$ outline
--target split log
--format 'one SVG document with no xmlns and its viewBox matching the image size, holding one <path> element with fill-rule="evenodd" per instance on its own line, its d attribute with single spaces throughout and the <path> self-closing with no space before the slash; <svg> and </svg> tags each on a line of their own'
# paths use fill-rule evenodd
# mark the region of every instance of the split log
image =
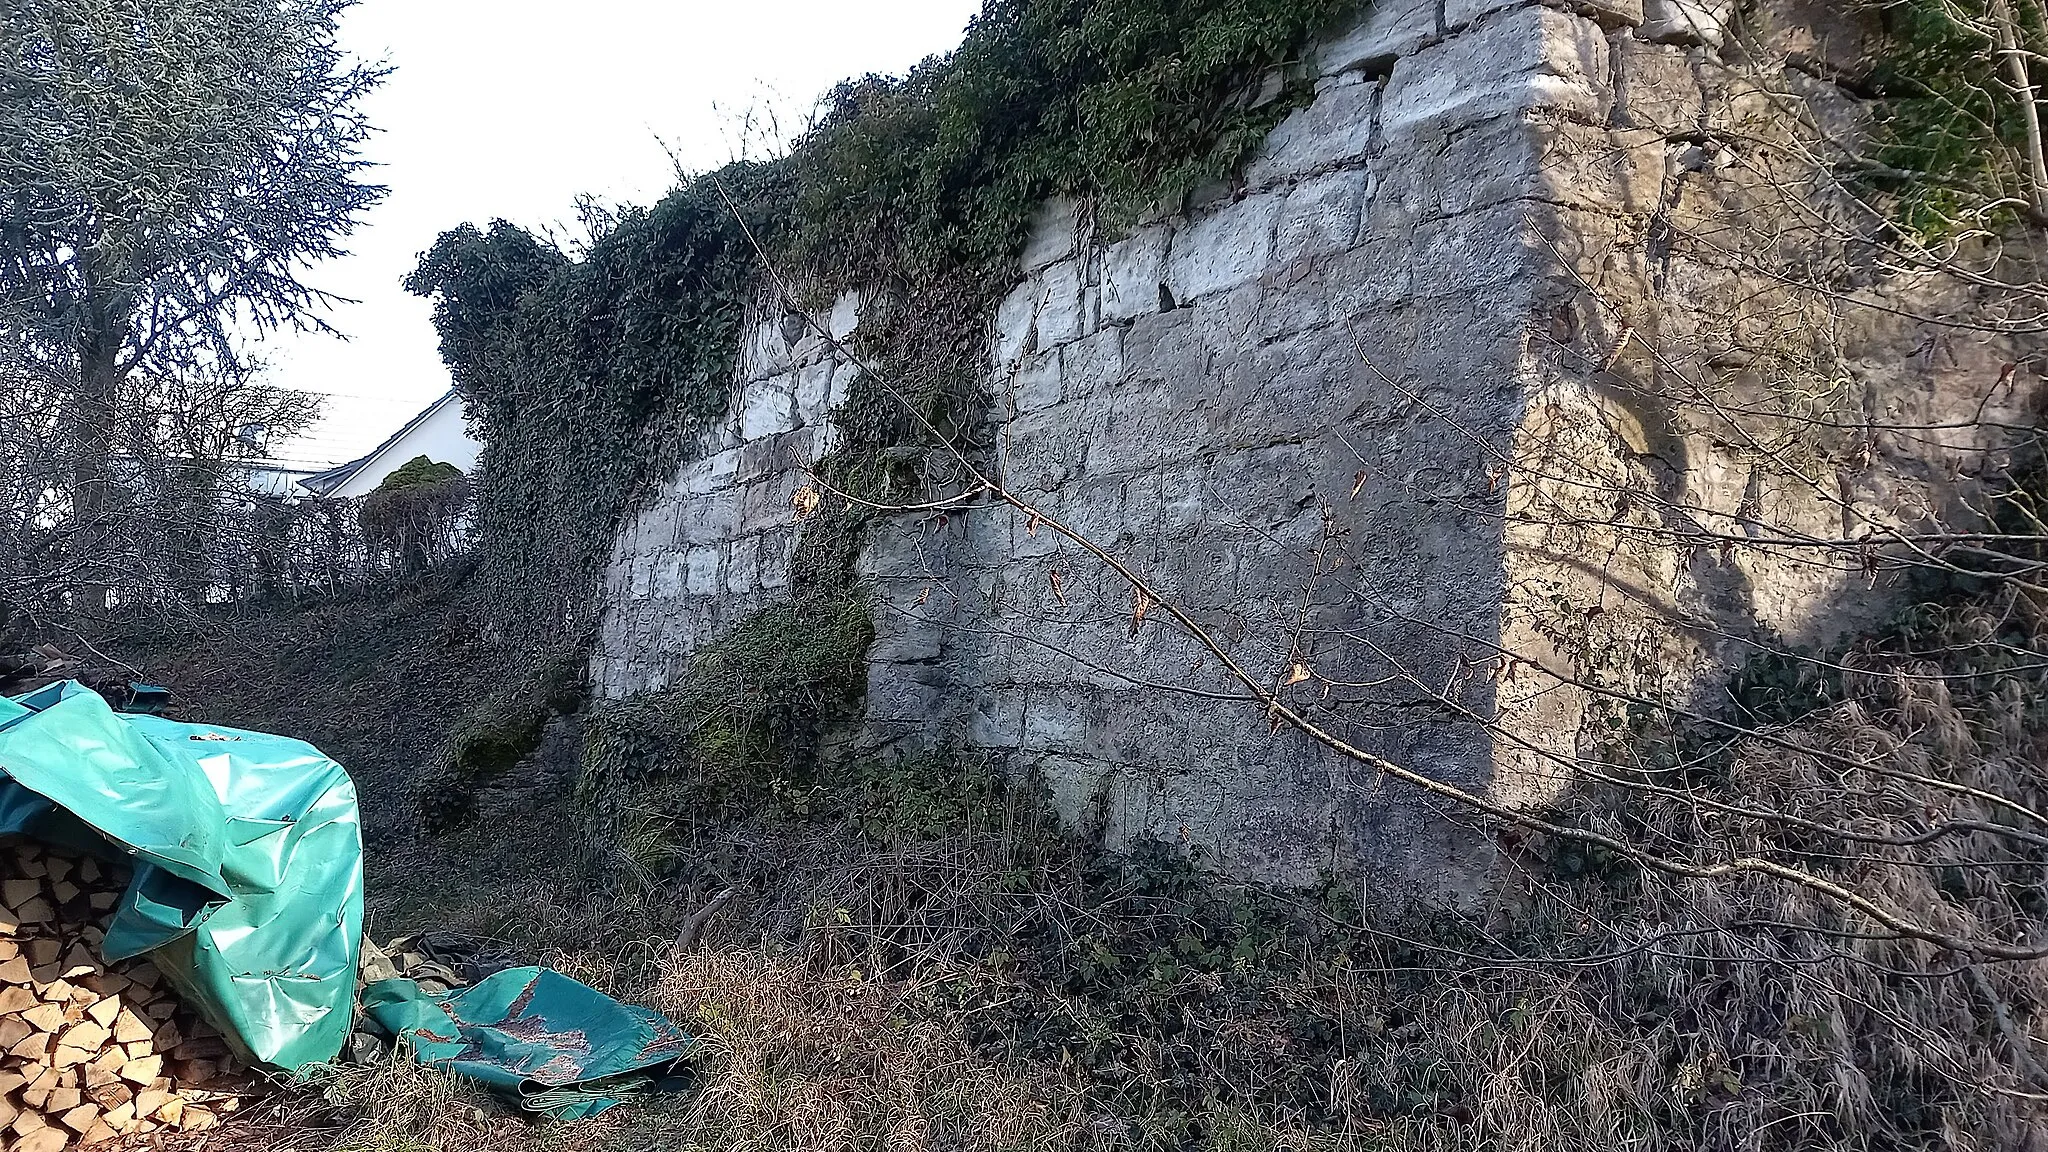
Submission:
<svg viewBox="0 0 2048 1152">
<path fill-rule="evenodd" d="M 162 1132 L 206 1130 L 239 1105 L 235 1065 L 226 1042 L 204 1022 L 182 1008 L 160 972 L 146 960 L 108 966 L 98 956 L 108 922 L 126 883 L 125 866 L 62 853 L 27 841 L 0 841 L 0 1143 L 7 1152 L 52 1152 Z"/>
</svg>

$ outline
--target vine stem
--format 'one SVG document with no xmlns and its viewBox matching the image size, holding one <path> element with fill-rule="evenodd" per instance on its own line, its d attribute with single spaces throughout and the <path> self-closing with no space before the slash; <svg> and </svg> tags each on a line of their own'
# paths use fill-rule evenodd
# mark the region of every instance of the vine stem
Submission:
<svg viewBox="0 0 2048 1152">
<path fill-rule="evenodd" d="M 2027 161 L 2030 172 L 2030 197 L 2037 224 L 2048 229 L 2048 150 L 2044 150 L 2043 133 L 2036 90 L 2032 82 L 2027 62 L 2028 54 L 2020 39 L 2019 27 L 2008 0 L 1990 0 L 1989 12 L 1996 25 L 2000 42 L 2000 52 L 2011 75 L 2015 98 L 2018 102 L 2028 139 Z"/>
</svg>

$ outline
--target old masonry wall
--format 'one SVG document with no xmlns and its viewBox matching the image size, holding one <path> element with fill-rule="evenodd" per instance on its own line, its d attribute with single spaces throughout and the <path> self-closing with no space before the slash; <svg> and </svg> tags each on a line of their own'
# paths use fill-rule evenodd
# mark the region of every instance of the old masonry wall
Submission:
<svg viewBox="0 0 2048 1152">
<path fill-rule="evenodd" d="M 1810 545 L 1947 511 L 2001 448 L 1967 425 L 2030 402 L 1999 374 L 2012 349 L 1885 312 L 1845 320 L 1842 302 L 1771 275 L 1822 190 L 1797 171 L 1764 172 L 1731 141 L 1792 137 L 1816 117 L 1853 133 L 1863 114 L 1840 86 L 1870 52 L 1868 31 L 1814 6 L 1773 4 L 1744 31 L 1750 69 L 1727 67 L 1728 6 L 1634 0 L 1385 0 L 1314 52 L 1315 100 L 1279 125 L 1240 182 L 1184 215 L 1104 236 L 1072 204 L 1047 204 L 991 331 L 989 422 L 997 472 L 1013 492 L 1139 570 L 1251 671 L 1359 749 L 1508 804 L 1541 805 L 1569 785 L 1572 764 L 1607 737 L 1608 717 L 1584 683 L 1685 698 L 1743 659 L 1750 637 L 1820 641 L 1883 610 L 1888 585 L 1816 560 Z M 862 744 L 879 755 L 968 746 L 1045 780 L 1065 817 L 1117 847 L 1164 839 L 1226 874 L 1286 884 L 1337 876 L 1383 891 L 1456 894 L 1483 886 L 1494 851 L 1462 815 L 1267 720 L 1213 656 L 1155 616 L 1137 626 L 1129 585 L 1028 515 L 986 503 L 966 513 L 898 515 L 875 527 L 864 564 L 878 603 Z M 791 497 L 835 436 L 830 413 L 858 371 L 836 345 L 860 320 L 849 296 L 818 322 L 774 318 L 755 327 L 730 420 L 620 534 L 592 678 L 613 698 L 662 686 L 732 623 L 782 594 L 795 535 Z M 1793 380 L 1828 382 L 1800 411 L 1855 413 L 1864 426 L 1773 440 Z M 1776 53 L 1794 98 L 1750 80 L 1758 50 Z M 1881 434 L 1875 412 L 1894 422 L 1964 424 L 1937 437 Z"/>
</svg>

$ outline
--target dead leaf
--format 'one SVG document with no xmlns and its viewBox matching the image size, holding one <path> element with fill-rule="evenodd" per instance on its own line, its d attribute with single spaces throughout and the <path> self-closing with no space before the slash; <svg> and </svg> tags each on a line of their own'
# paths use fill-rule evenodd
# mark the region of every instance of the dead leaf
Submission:
<svg viewBox="0 0 2048 1152">
<path fill-rule="evenodd" d="M 1314 673 L 1303 663 L 1296 661 L 1284 683 L 1289 687 L 1312 678 Z"/>
<path fill-rule="evenodd" d="M 802 520 L 817 512 L 822 503 L 822 497 L 816 488 L 807 485 L 797 489 L 792 498 L 792 503 L 796 511 L 796 519 Z"/>
<path fill-rule="evenodd" d="M 1063 590 L 1063 580 L 1060 572 L 1056 569 L 1049 572 L 1049 581 L 1054 594 L 1062 606 L 1067 606 L 1067 600 Z"/>
<path fill-rule="evenodd" d="M 1154 602 L 1150 596 L 1140 587 L 1133 590 L 1135 599 L 1133 617 L 1130 629 L 1130 636 L 1136 636 Z"/>
<path fill-rule="evenodd" d="M 1349 497 L 1355 500 L 1367 482 L 1367 472 L 1361 469 L 1356 475 L 1354 486 Z"/>
<path fill-rule="evenodd" d="M 1028 519 L 1027 528 L 1027 535 L 1035 538 L 1041 519 L 1039 512 L 1033 511 Z"/>
<path fill-rule="evenodd" d="M 1615 344 L 1600 366 L 1598 371 L 1605 372 L 1610 371 L 1621 358 L 1636 333 L 1632 324 L 1624 323 L 1623 327 Z"/>
</svg>

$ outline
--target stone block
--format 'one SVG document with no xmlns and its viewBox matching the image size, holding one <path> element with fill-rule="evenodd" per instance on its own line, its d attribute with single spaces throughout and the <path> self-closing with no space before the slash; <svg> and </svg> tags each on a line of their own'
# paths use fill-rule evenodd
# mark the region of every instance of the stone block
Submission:
<svg viewBox="0 0 2048 1152">
<path fill-rule="evenodd" d="M 1523 206 L 1516 202 L 1503 206 L 1428 223 L 1419 230 L 1416 241 L 1418 250 L 1428 255 L 1416 272 L 1413 291 L 1419 296 L 1449 296 L 1481 287 L 1531 275 L 1542 246 Z"/>
<path fill-rule="evenodd" d="M 1125 368 L 1123 350 L 1125 332 L 1120 328 L 1108 328 L 1068 345 L 1062 351 L 1062 376 L 1076 396 L 1108 391 L 1123 377 Z"/>
<path fill-rule="evenodd" d="M 867 718 L 872 721 L 928 722 L 939 717 L 943 707 L 944 674 L 942 670 L 920 664 L 877 664 L 870 667 L 867 697 Z"/>
<path fill-rule="evenodd" d="M 1079 216 L 1077 202 L 1067 198 L 1056 198 L 1042 205 L 1033 220 L 1030 233 L 1020 257 L 1020 264 L 1025 273 L 1034 273 L 1075 255 L 1078 247 Z"/>
<path fill-rule="evenodd" d="M 966 736 L 971 746 L 987 749 L 1012 749 L 1022 746 L 1025 700 L 1021 693 L 1001 691 L 980 697 L 969 710 L 966 719 Z"/>
<path fill-rule="evenodd" d="M 685 557 L 685 587 L 688 594 L 709 595 L 720 591 L 720 574 L 721 548 L 715 545 L 704 545 L 690 548 Z"/>
<path fill-rule="evenodd" d="M 1080 337 L 1088 331 L 1081 263 L 1069 258 L 1045 268 L 1040 276 L 1041 292 L 1038 306 L 1036 350 L 1052 349 Z"/>
<path fill-rule="evenodd" d="M 867 545 L 860 559 L 859 566 L 863 575 L 888 579 L 914 578 L 930 569 L 925 554 L 925 536 L 923 519 L 913 514 L 902 514 L 881 519 L 872 525 L 867 535 Z"/>
<path fill-rule="evenodd" d="M 744 380 L 755 381 L 789 371 L 796 364 L 796 349 L 803 336 L 802 327 L 786 325 L 778 318 L 756 322 L 748 329 L 742 349 L 741 363 Z"/>
<path fill-rule="evenodd" d="M 853 386 L 863 373 L 863 369 L 858 364 L 851 361 L 838 364 L 833 374 L 827 403 L 828 409 L 836 409 L 847 400 Z"/>
<path fill-rule="evenodd" d="M 1248 185 L 1260 188 L 1365 158 L 1372 141 L 1374 112 L 1379 86 L 1371 81 L 1331 86 L 1319 92 L 1309 106 L 1295 110 L 1271 133 L 1245 172 Z"/>
<path fill-rule="evenodd" d="M 751 536 L 735 540 L 727 547 L 724 566 L 724 577 L 726 589 L 734 594 L 744 594 L 756 591 L 758 587 L 760 564 L 760 538 Z"/>
<path fill-rule="evenodd" d="M 1316 50 L 1315 63 L 1320 75 L 1328 76 L 1359 70 L 1383 74 L 1396 58 L 1412 54 L 1437 35 L 1439 0 L 1380 0 L 1370 6 L 1364 16 L 1326 40 Z"/>
<path fill-rule="evenodd" d="M 877 620 L 877 634 L 867 654 L 871 663 L 927 663 L 938 660 L 942 653 L 943 629 L 939 622 L 919 619 L 914 608 L 907 614 L 888 613 Z"/>
<path fill-rule="evenodd" d="M 1200 413 L 1185 402 L 1185 395 L 1175 381 L 1169 380 L 1146 389 L 1126 389 L 1107 410 L 1107 418 L 1095 426 L 1085 465 L 1090 476 L 1126 474 L 1185 459 L 1201 449 L 1206 431 Z M 1069 513 L 1070 521 L 1083 519 L 1078 508 Z"/>
<path fill-rule="evenodd" d="M 1026 356 L 1011 378 L 1009 393 L 1014 413 L 1020 414 L 1040 410 L 1060 403 L 1062 398 L 1062 350 L 1055 349 L 1045 352 Z"/>
<path fill-rule="evenodd" d="M 854 291 L 846 291 L 839 295 L 825 321 L 826 327 L 834 341 L 844 341 L 857 329 L 861 319 L 862 301 L 860 294 Z"/>
<path fill-rule="evenodd" d="M 1081 472 L 1088 443 L 1096 431 L 1095 424 L 1099 414 L 1094 406 L 1086 402 L 1069 402 L 1019 417 L 1011 423 L 997 451 L 1008 485 L 1024 491 L 1048 491 Z"/>
<path fill-rule="evenodd" d="M 823 422 L 804 427 L 776 438 L 783 468 L 796 472 L 803 472 L 815 466 L 829 451 L 834 438 L 832 429 Z"/>
<path fill-rule="evenodd" d="M 793 397 L 795 421 L 801 426 L 817 424 L 823 420 L 830 407 L 832 386 L 839 365 L 829 359 L 803 368 L 798 375 Z"/>
<path fill-rule="evenodd" d="M 1063 538 L 1056 532 L 1040 524 L 1034 529 L 1030 517 L 1013 509 L 1007 509 L 1002 513 L 1008 525 L 1009 555 L 1012 559 L 1036 559 L 1057 554 L 1060 550 Z"/>
<path fill-rule="evenodd" d="M 1322 284 L 1327 285 L 1327 299 L 1316 303 L 1327 309 L 1331 320 L 1355 317 L 1389 303 L 1405 300 L 1414 293 L 1415 252 L 1424 250 L 1410 236 L 1370 240 L 1350 250 L 1327 258 L 1321 270 Z M 1282 325 L 1269 323 L 1270 330 L 1280 330 Z M 1286 303 L 1283 299 L 1274 301 L 1276 307 Z"/>
<path fill-rule="evenodd" d="M 1622 38 L 1617 42 L 1619 83 L 1616 95 L 1619 122 L 1625 126 L 1656 129 L 1673 135 L 1694 133 L 1702 129 L 1707 98 L 1694 70 L 1690 54 L 1684 49 L 1661 43 L 1654 44 L 1631 38 Z"/>
<path fill-rule="evenodd" d="M 1390 140 L 1453 130 L 1499 116 L 1545 109 L 1592 120 L 1604 119 L 1608 105 L 1608 40 L 1597 24 L 1583 17 L 1545 7 L 1524 7 L 1497 13 L 1441 43 L 1397 63 L 1380 105 L 1381 126 Z"/>
<path fill-rule="evenodd" d="M 1036 752 L 1081 751 L 1088 747 L 1090 726 L 1088 700 L 1084 693 L 1069 689 L 1040 689 L 1030 693 L 1023 706 L 1021 747 Z"/>
<path fill-rule="evenodd" d="M 736 448 L 713 454 L 685 464 L 679 471 L 674 487 L 683 497 L 696 497 L 733 484 L 739 468 L 741 452 Z"/>
<path fill-rule="evenodd" d="M 1209 375 L 1213 367 L 1214 353 L 1203 338 L 1202 328 L 1195 321 L 1195 309 L 1185 308 L 1140 319 L 1129 328 L 1124 339 L 1124 357 L 1127 375 L 1138 380 L 1176 380 L 1191 384 Z"/>
<path fill-rule="evenodd" d="M 1723 45 L 1736 9 L 1735 0 L 1643 0 L 1644 21 L 1637 33 L 1642 39 L 1660 43 L 1683 45 L 1703 45 L 1718 51 Z"/>
<path fill-rule="evenodd" d="M 788 587 L 790 580 L 790 567 L 795 536 L 791 533 L 780 533 L 772 531 L 760 536 L 759 561 L 757 580 L 760 588 L 765 591 L 775 591 Z"/>
<path fill-rule="evenodd" d="M 658 599 L 673 600 L 686 593 L 686 558 L 683 552 L 670 551 L 659 556 L 653 571 L 653 595 Z"/>
<path fill-rule="evenodd" d="M 1607 27 L 1633 26 L 1642 24 L 1645 19 L 1645 0 L 1541 0 L 1554 6 L 1588 14 Z M 1457 29 L 1501 10 L 1528 6 L 1533 0 L 1445 0 L 1444 18 L 1447 28 Z"/>
<path fill-rule="evenodd" d="M 645 600 L 653 595 L 653 575 L 655 564 L 655 556 L 640 554 L 633 557 L 629 564 L 628 593 L 629 598 L 636 601 Z"/>
<path fill-rule="evenodd" d="M 644 552 L 660 551 L 673 544 L 677 539 L 683 507 L 679 499 L 665 495 L 641 511 L 635 518 L 633 529 L 636 540 L 636 550 Z"/>
<path fill-rule="evenodd" d="M 993 359 L 999 372 L 1007 372 L 1015 366 L 1024 354 L 1032 351 L 1041 298 L 1041 287 L 1036 277 L 1030 277 L 1013 289 L 998 306 L 995 313 L 991 338 Z"/>
<path fill-rule="evenodd" d="M 679 526 L 678 542 L 684 544 L 702 544 L 728 538 L 737 531 L 742 519 L 742 492 L 738 489 L 729 487 L 691 498 L 685 505 Z"/>
<path fill-rule="evenodd" d="M 792 430 L 797 424 L 793 393 L 796 382 L 795 375 L 784 375 L 748 384 L 742 397 L 741 434 L 745 440 L 754 440 Z"/>
<path fill-rule="evenodd" d="M 1104 323 L 1119 323 L 1161 311 L 1161 289 L 1165 282 L 1166 259 L 1171 239 L 1171 231 L 1165 224 L 1158 224 L 1141 229 L 1128 238 L 1111 245 L 1102 253 L 1101 266 L 1100 320 Z"/>
<path fill-rule="evenodd" d="M 1278 220 L 1272 266 L 1283 270 L 1297 263 L 1348 249 L 1356 242 L 1370 177 L 1364 169 L 1334 171 L 1302 183 L 1287 196 Z"/>
<path fill-rule="evenodd" d="M 741 530 L 748 532 L 757 532 L 792 523 L 794 515 L 793 496 L 802 477 L 796 472 L 783 472 L 747 486 L 741 492 Z"/>
<path fill-rule="evenodd" d="M 1191 221 L 1173 237 L 1167 268 L 1167 284 L 1175 300 L 1183 304 L 1250 282 L 1265 272 L 1270 263 L 1276 221 L 1285 196 L 1279 193 L 1265 193 L 1243 199 Z"/>
</svg>

